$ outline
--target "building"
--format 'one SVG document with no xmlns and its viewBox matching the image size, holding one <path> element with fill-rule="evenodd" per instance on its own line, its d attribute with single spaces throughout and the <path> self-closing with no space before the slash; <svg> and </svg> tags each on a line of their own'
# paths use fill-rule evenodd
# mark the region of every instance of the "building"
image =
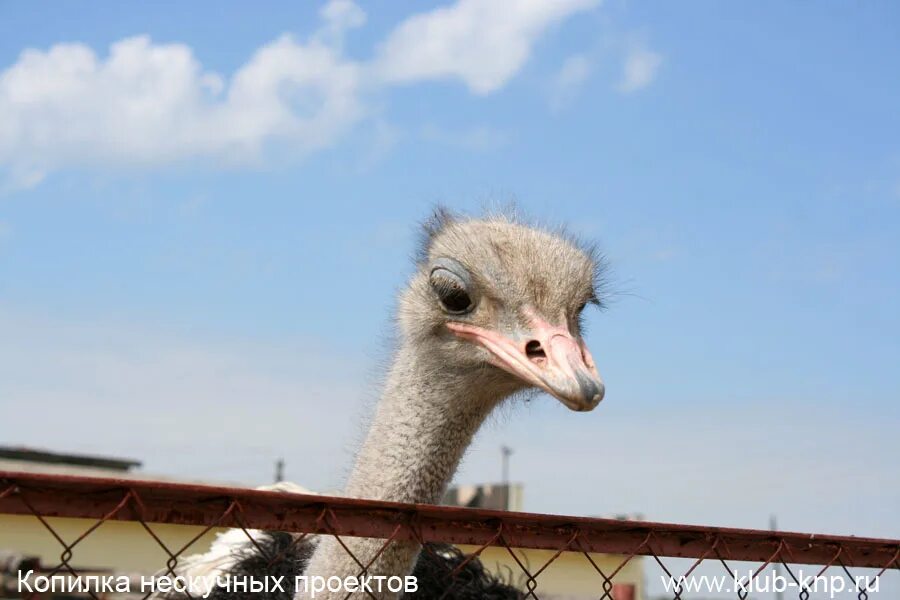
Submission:
<svg viewBox="0 0 900 600">
<path fill-rule="evenodd" d="M 137 522 L 108 521 L 78 544 L 70 562 L 80 572 L 113 571 L 119 573 L 150 574 L 165 566 L 168 555 Z M 0 471 L 86 476 L 92 477 L 176 482 L 174 478 L 141 472 L 139 461 L 113 458 L 58 453 L 28 448 L 0 447 Z M 63 548 L 59 542 L 38 519 L 29 515 L 13 515 L 0 513 L 0 555 L 7 566 L 23 561 L 33 569 L 34 564 L 52 568 L 59 564 Z M 186 545 L 202 528 L 163 524 L 151 524 L 152 529 L 168 547 L 176 549 Z M 57 518 L 45 519 L 62 539 L 68 542 L 75 540 L 93 524 L 92 520 Z M 201 552 L 208 548 L 215 534 L 210 531 L 198 540 L 187 552 Z"/>
<path fill-rule="evenodd" d="M 464 485 L 449 488 L 442 501 L 444 505 L 476 508 L 515 511 L 521 512 L 523 508 L 523 484 L 508 483 L 504 484 Z"/>
</svg>

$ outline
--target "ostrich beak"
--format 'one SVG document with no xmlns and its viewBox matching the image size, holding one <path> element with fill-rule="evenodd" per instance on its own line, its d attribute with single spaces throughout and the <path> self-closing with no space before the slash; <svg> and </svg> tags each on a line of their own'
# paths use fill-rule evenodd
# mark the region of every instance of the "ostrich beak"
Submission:
<svg viewBox="0 0 900 600">
<path fill-rule="evenodd" d="M 590 353 L 582 341 L 569 332 L 566 328 L 552 325 L 542 319 L 532 316 L 529 331 L 518 332 L 513 336 L 507 336 L 493 330 L 461 322 L 448 322 L 447 327 L 460 338 L 477 343 L 486 349 L 491 355 L 490 362 L 532 386 L 542 389 L 558 399 L 573 411 L 589 411 L 596 407 L 604 396 L 605 388 L 596 368 Z"/>
</svg>

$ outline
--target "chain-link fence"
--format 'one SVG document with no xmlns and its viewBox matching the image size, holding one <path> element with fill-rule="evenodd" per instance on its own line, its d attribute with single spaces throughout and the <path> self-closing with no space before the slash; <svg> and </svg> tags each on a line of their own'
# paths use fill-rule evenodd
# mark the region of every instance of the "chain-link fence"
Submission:
<svg viewBox="0 0 900 600">
<path fill-rule="evenodd" d="M 900 572 L 900 540 L 892 540 L 653 523 L 649 522 L 518 513 L 429 505 L 412 505 L 324 496 L 159 482 L 0 472 L 0 517 L 19 519 L 0 531 L 0 571 L 3 567 L 3 549 L 27 525 L 49 538 L 58 550 L 58 563 L 43 565 L 7 559 L 7 577 L 14 577 L 19 586 L 6 585 L 6 595 L 51 597 L 31 584 L 21 585 L 26 571 L 45 582 L 95 573 L 94 583 L 103 581 L 96 566 L 87 564 L 89 542 L 106 523 L 130 522 L 130 534 L 116 541 L 121 553 L 135 546 L 138 535 L 153 546 L 160 563 L 146 566 L 143 572 L 176 574 L 187 555 L 207 551 L 212 533 L 228 527 L 243 532 L 250 544 L 257 544 L 256 530 L 294 533 L 286 551 L 316 536 L 333 536 L 349 553 L 348 537 L 384 539 L 375 556 L 350 556 L 362 574 L 392 542 L 422 544 L 422 554 L 439 553 L 445 572 L 437 575 L 449 593 L 477 557 L 489 570 L 498 571 L 522 598 L 598 598 L 602 600 L 625 600 L 733 597 L 744 599 L 779 597 L 813 597 L 900 598 L 900 586 L 888 589 L 883 576 Z M 120 589 L 80 590 L 96 600 Z M 443 544 L 461 547 L 450 561 Z M 265 555 L 267 548 L 256 547 L 271 564 L 281 557 Z M 173 524 L 181 526 L 181 535 L 170 535 Z M 116 577 L 137 578 L 136 572 Z M 153 591 L 140 589 L 145 599 Z M 86 559 L 78 561 L 83 548 Z"/>
</svg>

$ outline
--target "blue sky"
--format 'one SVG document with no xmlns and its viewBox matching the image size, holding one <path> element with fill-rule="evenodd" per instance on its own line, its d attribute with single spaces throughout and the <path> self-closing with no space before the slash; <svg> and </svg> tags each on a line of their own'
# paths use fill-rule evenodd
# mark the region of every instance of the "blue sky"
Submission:
<svg viewBox="0 0 900 600">
<path fill-rule="evenodd" d="M 317 490 L 337 488 L 375 390 L 394 294 L 409 273 L 417 223 L 438 203 L 467 212 L 512 201 L 535 221 L 564 223 L 605 250 L 613 267 L 610 309 L 590 316 L 588 340 L 608 387 L 607 400 L 591 415 L 573 415 L 547 398 L 507 411 L 482 431 L 458 478 L 469 483 L 497 478 L 501 443 L 514 446 L 512 475 L 526 484 L 526 509 L 585 514 L 641 512 L 654 519 L 762 527 L 774 511 L 786 528 L 900 537 L 898 451 L 900 368 L 900 75 L 900 9 L 894 3 L 604 3 L 581 0 L 482 12 L 473 1 L 442 5 L 359 4 L 67 3 L 55 5 L 0 4 L 0 397 L 4 405 L 39 406 L 46 419 L 0 429 L 4 443 L 136 456 L 153 472 L 225 481 L 264 483 L 277 456 L 286 456 L 289 477 Z"/>
</svg>

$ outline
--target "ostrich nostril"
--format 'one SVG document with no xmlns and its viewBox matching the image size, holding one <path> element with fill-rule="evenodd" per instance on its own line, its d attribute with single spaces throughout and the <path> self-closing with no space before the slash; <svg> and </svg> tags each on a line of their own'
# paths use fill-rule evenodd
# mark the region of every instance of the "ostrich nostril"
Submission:
<svg viewBox="0 0 900 600">
<path fill-rule="evenodd" d="M 527 357 L 532 361 L 536 363 L 543 363 L 546 359 L 546 354 L 539 341 L 535 340 L 530 340 L 525 346 L 525 352 Z"/>
</svg>

